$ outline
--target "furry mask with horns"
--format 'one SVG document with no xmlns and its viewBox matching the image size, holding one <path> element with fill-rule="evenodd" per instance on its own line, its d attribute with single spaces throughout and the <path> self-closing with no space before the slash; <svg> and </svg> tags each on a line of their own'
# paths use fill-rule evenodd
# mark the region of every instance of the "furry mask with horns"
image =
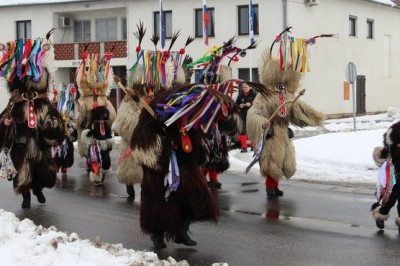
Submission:
<svg viewBox="0 0 400 266">
<path fill-rule="evenodd" d="M 111 53 L 106 53 L 102 57 L 97 54 L 89 54 L 86 50 L 82 56 L 82 60 L 80 65 L 77 71 L 76 80 L 78 85 L 78 89 L 80 93 L 83 97 L 90 96 L 103 96 L 107 97 L 111 90 L 111 86 L 113 82 L 113 71 L 110 65 Z"/>
<path fill-rule="evenodd" d="M 52 76 L 56 70 L 54 63 L 54 53 L 52 45 L 48 38 L 50 37 L 52 30 L 47 35 L 47 40 L 37 39 L 20 39 L 9 42 L 5 44 L 0 44 L 0 76 L 6 79 L 9 91 L 12 92 L 18 90 L 20 94 L 29 92 L 46 93 Z"/>
<path fill-rule="evenodd" d="M 290 93 L 295 93 L 297 90 L 303 73 L 310 72 L 310 66 L 308 61 L 309 55 L 308 47 L 315 44 L 317 38 L 324 37 L 334 37 L 334 34 L 324 34 L 306 39 L 283 35 L 289 32 L 292 27 L 288 27 L 275 38 L 270 48 L 265 50 L 260 61 L 259 66 L 260 82 L 269 88 L 279 90 L 284 89 Z M 272 55 L 273 48 L 275 43 L 279 43 L 278 53 L 276 57 Z"/>
<path fill-rule="evenodd" d="M 173 34 L 168 50 L 146 50 L 140 47 L 146 32 L 143 22 L 137 24 L 137 30 L 134 34 L 140 44 L 136 47 L 137 59 L 128 72 L 128 86 L 136 90 L 141 94 L 144 87 L 147 95 L 147 102 L 151 99 L 155 93 L 162 89 L 168 89 L 172 87 L 184 85 L 190 82 L 190 77 L 192 73 L 190 68 L 185 66 L 193 61 L 189 55 L 184 56 L 186 52 L 185 48 L 195 39 L 189 36 L 185 42 L 185 46 L 177 51 L 172 51 L 171 49 L 178 38 L 180 34 L 180 30 Z M 156 48 L 159 40 L 159 36 L 154 34 L 151 40 Z"/>
</svg>

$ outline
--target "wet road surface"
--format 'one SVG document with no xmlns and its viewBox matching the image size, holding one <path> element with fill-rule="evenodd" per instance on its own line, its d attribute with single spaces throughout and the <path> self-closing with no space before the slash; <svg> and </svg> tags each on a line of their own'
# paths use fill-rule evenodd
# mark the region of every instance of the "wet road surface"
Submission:
<svg viewBox="0 0 400 266">
<path fill-rule="evenodd" d="M 24 210 L 20 208 L 22 197 L 13 193 L 11 182 L 0 181 L 0 208 L 13 212 L 21 219 L 28 218 L 45 227 L 54 225 L 60 230 L 70 233 L 75 232 L 82 238 L 94 241 L 96 237 L 101 237 L 102 241 L 109 243 L 122 243 L 125 248 L 137 250 L 151 250 L 156 252 L 161 260 L 171 256 L 177 260 L 186 259 L 190 265 L 211 265 L 217 262 L 225 262 L 231 265 L 397 265 L 400 258 L 398 228 L 394 225 L 395 207 L 392 211 L 384 231 L 378 231 L 369 211 L 374 199 L 372 186 L 357 187 L 319 184 L 291 181 L 282 182 L 281 187 L 285 194 L 282 198 L 267 199 L 264 189 L 264 180 L 256 176 L 227 172 L 219 177 L 223 185 L 221 190 L 212 190 L 212 194 L 219 203 L 221 214 L 219 223 L 205 222 L 191 224 L 191 237 L 199 243 L 196 247 L 188 247 L 168 242 L 165 250 L 154 250 L 149 237 L 142 234 L 139 225 L 140 187 L 135 185 L 136 195 L 134 202 L 127 197 L 124 185 L 118 183 L 115 174 L 118 151 L 114 150 L 112 154 L 114 174 L 107 176 L 103 187 L 95 187 L 90 181 L 83 162 L 76 154 L 74 167 L 69 170 L 67 175 L 58 174 L 59 178 L 55 187 L 44 191 L 48 203 L 41 205 L 32 197 L 32 208 Z"/>
</svg>

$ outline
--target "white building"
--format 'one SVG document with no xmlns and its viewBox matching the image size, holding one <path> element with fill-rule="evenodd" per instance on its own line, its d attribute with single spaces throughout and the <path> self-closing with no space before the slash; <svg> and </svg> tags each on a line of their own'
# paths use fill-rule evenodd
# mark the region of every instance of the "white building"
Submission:
<svg viewBox="0 0 400 266">
<path fill-rule="evenodd" d="M 400 8 L 388 0 L 252 0 L 256 13 L 255 38 L 258 42 L 258 47 L 232 65 L 234 78 L 249 79 L 250 68 L 254 68 L 252 78 L 256 82 L 258 59 L 264 49 L 268 49 L 275 37 L 287 26 L 292 26 L 292 36 L 307 38 L 323 34 L 336 34 L 336 38 L 318 38 L 317 43 L 310 48 L 310 56 L 311 72 L 305 74 L 302 86 L 307 89 L 303 99 L 319 110 L 331 117 L 351 115 L 353 111 L 352 86 L 348 86 L 345 71 L 349 62 L 353 62 L 357 69 L 357 77 L 354 90 L 357 101 L 356 108 L 357 114 L 373 113 L 386 111 L 388 107 L 400 105 L 400 52 L 397 46 L 400 42 Z M 126 68 L 132 65 L 136 57 L 135 49 L 138 44 L 133 34 L 139 21 L 143 21 L 147 31 L 142 47 L 146 49 L 154 49 L 150 39 L 159 25 L 160 0 L 85 0 L 78 1 L 70 0 L 47 1 L 43 0 L 2 0 L 0 4 L 0 42 L 5 42 L 21 37 L 44 37 L 51 28 L 57 28 L 52 37 L 58 69 L 55 78 L 55 83 L 72 82 L 74 70 L 79 64 L 80 56 L 86 43 L 90 43 L 89 52 L 103 52 L 114 47 L 115 56 L 111 61 L 114 68 L 114 73 L 122 78 L 126 76 Z M 210 34 L 208 47 L 202 42 L 201 17 L 202 0 L 163 0 L 163 9 L 166 15 L 166 24 L 167 38 L 180 29 L 182 33 L 174 45 L 174 49 L 182 48 L 189 34 L 198 38 L 185 49 L 195 60 L 199 58 L 213 45 L 219 45 L 236 35 L 238 47 L 245 47 L 249 44 L 248 27 L 248 0 L 208 0 L 207 4 L 210 14 Z M 112 95 L 115 105 L 120 100 L 116 89 Z M 8 97 L 0 97 L 2 108 L 5 104 Z M 166 49 L 169 45 L 170 38 L 166 40 Z"/>
</svg>

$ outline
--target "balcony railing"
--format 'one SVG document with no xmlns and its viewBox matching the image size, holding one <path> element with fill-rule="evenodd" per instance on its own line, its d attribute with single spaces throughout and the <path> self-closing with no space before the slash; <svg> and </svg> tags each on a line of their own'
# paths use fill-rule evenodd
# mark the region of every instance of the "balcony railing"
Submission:
<svg viewBox="0 0 400 266">
<path fill-rule="evenodd" d="M 87 50 L 90 53 L 99 53 L 104 54 L 104 52 L 113 52 L 115 58 L 127 58 L 127 41 L 109 41 L 107 42 L 92 42 L 88 44 L 84 43 L 78 43 L 58 44 L 54 44 L 55 60 L 80 60 L 82 55 L 85 50 L 85 46 L 88 45 Z"/>
</svg>

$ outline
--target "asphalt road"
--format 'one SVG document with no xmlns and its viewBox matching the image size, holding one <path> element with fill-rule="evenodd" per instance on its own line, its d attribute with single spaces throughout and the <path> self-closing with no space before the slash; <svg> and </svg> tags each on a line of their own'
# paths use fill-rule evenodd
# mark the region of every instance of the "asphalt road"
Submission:
<svg viewBox="0 0 400 266">
<path fill-rule="evenodd" d="M 153 250 L 163 259 L 171 256 L 179 261 L 185 259 L 192 265 L 211 265 L 218 262 L 225 262 L 233 266 L 254 265 L 397 265 L 400 258 L 398 229 L 394 224 L 394 218 L 397 214 L 394 208 L 383 232 L 379 231 L 376 227 L 369 210 L 373 202 L 373 186 L 358 187 L 309 183 L 290 181 L 282 182 L 281 187 L 285 194 L 282 198 L 268 199 L 265 194 L 263 179 L 255 176 L 227 172 L 219 177 L 223 185 L 221 190 L 212 190 L 212 194 L 219 203 L 221 216 L 218 224 L 207 222 L 195 223 L 191 225 L 192 238 L 198 242 L 198 246 L 190 247 L 167 242 L 167 248 L 162 250 L 154 250 L 149 237 L 142 234 L 139 224 L 140 192 L 139 186 L 135 187 L 137 197 L 132 201 L 127 197 L 124 185 L 118 183 L 115 177 L 115 163 L 113 165 L 114 173 L 106 178 L 104 187 L 96 187 L 90 182 L 84 166 L 84 161 L 77 156 L 75 165 L 66 176 L 59 175 L 59 179 L 55 188 L 45 190 L 46 204 L 39 204 L 33 196 L 31 209 L 21 209 L 22 197 L 13 193 L 11 181 L 0 181 L 0 208 L 14 213 L 21 219 L 28 218 L 45 227 L 53 225 L 62 231 L 70 233 L 75 232 L 83 239 L 93 240 L 97 237 L 108 243 L 122 243 L 125 248 L 137 250 Z M 112 157 L 115 162 L 117 157 L 117 151 L 113 151 Z"/>
</svg>

